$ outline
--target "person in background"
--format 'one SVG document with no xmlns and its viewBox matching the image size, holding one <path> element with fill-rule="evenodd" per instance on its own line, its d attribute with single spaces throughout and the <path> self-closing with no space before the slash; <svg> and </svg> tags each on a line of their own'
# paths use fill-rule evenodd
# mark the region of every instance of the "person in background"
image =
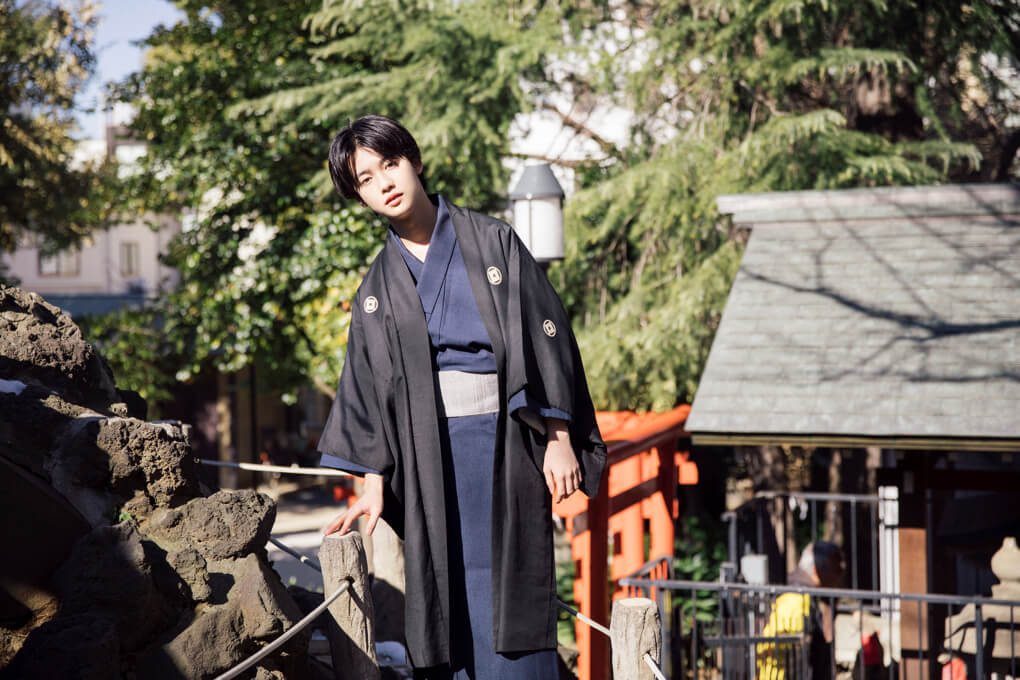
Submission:
<svg viewBox="0 0 1020 680">
<path fill-rule="evenodd" d="M 768 642 L 757 644 L 757 677 L 761 680 L 789 680 L 793 678 L 808 680 L 832 680 L 834 667 L 833 618 L 829 601 L 802 593 L 788 592 L 779 596 L 772 605 L 768 621 L 761 634 L 766 637 L 781 636 L 799 636 L 803 642 Z M 788 584 L 809 587 L 837 588 L 842 585 L 844 573 L 842 551 L 835 544 L 823 541 L 814 541 L 803 550 L 796 569 L 789 575 Z"/>
</svg>

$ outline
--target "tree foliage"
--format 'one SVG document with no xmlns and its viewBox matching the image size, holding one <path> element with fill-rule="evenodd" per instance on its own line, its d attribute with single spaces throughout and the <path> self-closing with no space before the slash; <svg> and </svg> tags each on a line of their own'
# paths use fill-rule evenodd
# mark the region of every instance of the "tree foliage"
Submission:
<svg viewBox="0 0 1020 680">
<path fill-rule="evenodd" d="M 74 99 L 94 70 L 92 44 L 97 5 L 90 0 L 68 3 L 0 1 L 0 108 L 4 115 L 0 130 L 0 250 L 13 250 L 22 234 L 36 234 L 47 248 L 55 250 L 72 244 L 104 221 L 106 201 L 99 178 L 104 169 L 87 165 L 76 167 L 71 163 L 75 141 L 69 136 L 74 128 Z"/>
<path fill-rule="evenodd" d="M 149 146 L 138 171 L 129 178 L 125 193 L 136 212 L 182 214 L 187 228 L 171 244 L 165 261 L 180 273 L 180 285 L 157 305 L 164 332 L 180 362 L 174 375 L 185 381 L 209 364 L 231 372 L 254 360 L 271 369 L 263 373 L 278 384 L 291 385 L 309 369 L 298 360 L 332 347 L 330 336 L 312 338 L 304 334 L 294 315 L 318 296 L 336 294 L 323 266 L 331 256 L 348 266 L 352 257 L 360 261 L 373 250 L 371 241 L 327 226 L 352 221 L 339 215 L 339 203 L 323 198 L 315 180 L 323 165 L 331 122 L 312 115 L 296 119 L 269 121 L 261 117 L 228 113 L 229 106 L 314 82 L 322 69 L 311 60 L 312 40 L 302 21 L 319 3 L 311 0 L 284 4 L 253 0 L 226 0 L 212 3 L 183 0 L 175 3 L 186 15 L 173 27 L 160 27 L 145 41 L 149 49 L 143 69 L 116 87 L 113 96 L 137 108 L 132 131 Z M 317 261 L 309 261 L 309 238 L 315 241 Z M 368 224 L 363 213 L 356 226 Z"/>
<path fill-rule="evenodd" d="M 420 141 L 430 189 L 468 206 L 493 211 L 505 206 L 509 125 L 523 112 L 551 111 L 601 150 L 587 161 L 570 161 L 581 187 L 566 203 L 568 258 L 551 273 L 576 324 L 595 401 L 602 408 L 664 408 L 693 397 L 740 256 L 742 237 L 716 209 L 715 198 L 726 193 L 990 179 L 1010 174 L 1016 103 L 1017 8 L 1000 0 L 926 3 L 834 0 L 638 0 L 626 3 L 508 3 L 501 0 L 419 1 L 308 0 L 280 5 L 263 0 L 175 0 L 188 19 L 151 35 L 146 66 L 117 91 L 139 109 L 134 128 L 150 148 L 128 194 L 139 211 L 188 213 L 194 225 L 175 242 L 167 261 L 181 272 L 181 286 L 159 307 L 174 353 L 187 359 L 177 375 L 185 379 L 209 362 L 229 371 L 255 359 L 286 385 L 309 377 L 327 393 L 340 372 L 352 294 L 370 259 L 382 244 L 385 227 L 359 206 L 340 204 L 331 192 L 324 163 L 330 137 L 349 120 L 371 111 L 402 119 Z M 623 144 L 615 144 L 586 123 L 587 115 L 610 103 L 632 113 Z"/>
<path fill-rule="evenodd" d="M 364 113 L 381 113 L 397 119 L 412 130 L 422 150 L 429 190 L 440 192 L 456 201 L 485 211 L 504 207 L 508 173 L 502 162 L 509 152 L 508 127 L 517 114 L 528 107 L 528 94 L 522 89 L 525 79 L 541 79 L 545 60 L 558 48 L 560 31 L 553 9 L 535 11 L 515 17 L 504 2 L 425 2 L 413 0 L 370 4 L 355 0 L 327 0 L 304 24 L 318 44 L 311 55 L 320 72 L 313 83 L 231 106 L 232 114 L 258 116 L 271 126 L 290 119 L 314 116 L 329 121 L 333 130 Z M 329 188 L 325 173 L 318 177 L 321 186 Z"/>
<path fill-rule="evenodd" d="M 180 357 L 176 356 L 161 328 L 161 320 L 155 308 L 126 308 L 116 312 L 104 315 L 85 316 L 76 320 L 85 338 L 92 342 L 111 368 L 119 388 L 134 390 L 151 406 L 150 417 L 159 413 L 159 403 L 171 400 L 176 368 L 180 363 Z"/>
<path fill-rule="evenodd" d="M 422 147 L 429 187 L 457 202 L 490 209 L 499 205 L 506 183 L 507 129 L 525 101 L 520 78 L 542 60 L 556 24 L 541 22 L 542 13 L 530 16 L 527 29 L 541 38 L 525 46 L 518 43 L 522 22 L 489 14 L 487 5 L 406 2 L 368 3 L 306 1 L 281 5 L 263 0 L 177 1 L 187 19 L 149 36 L 146 67 L 118 87 L 116 96 L 138 108 L 132 128 L 149 146 L 140 171 L 133 175 L 127 193 L 139 213 L 185 212 L 193 224 L 172 245 L 167 261 L 181 274 L 181 284 L 159 307 L 177 356 L 186 358 L 177 375 L 186 380 L 209 362 L 228 372 L 256 360 L 283 387 L 308 377 L 329 394 L 342 364 L 351 299 L 370 261 L 385 240 L 385 226 L 361 206 L 341 203 L 330 185 L 325 161 L 331 136 L 354 117 L 375 111 L 399 118 L 414 131 Z"/>
</svg>

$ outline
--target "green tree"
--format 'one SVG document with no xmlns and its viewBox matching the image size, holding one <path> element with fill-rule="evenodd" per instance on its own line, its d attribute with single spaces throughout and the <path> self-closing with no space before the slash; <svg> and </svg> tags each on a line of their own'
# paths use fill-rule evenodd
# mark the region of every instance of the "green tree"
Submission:
<svg viewBox="0 0 1020 680">
<path fill-rule="evenodd" d="M 990 179 L 1010 172 L 1014 134 L 1007 124 L 1018 105 L 1007 74 L 1017 47 L 1017 9 L 998 0 L 929 3 L 778 0 L 726 0 L 722 3 L 670 2 L 516 4 L 495 0 L 450 2 L 326 0 L 274 5 L 263 0 L 176 1 L 188 19 L 150 36 L 148 64 L 118 92 L 139 109 L 134 129 L 151 147 L 129 193 L 139 211 L 188 211 L 196 225 L 175 242 L 168 261 L 181 272 L 181 286 L 161 305 L 167 336 L 186 364 L 178 373 L 184 379 L 210 361 L 228 371 L 257 360 L 285 385 L 309 376 L 328 394 L 342 362 L 351 296 L 368 262 L 382 243 L 383 227 L 360 207 L 343 204 L 332 195 L 323 161 L 330 136 L 350 119 L 374 111 L 405 121 L 422 143 L 429 187 L 472 207 L 495 210 L 503 205 L 510 124 L 522 111 L 555 109 L 565 124 L 597 143 L 601 155 L 574 165 L 582 189 L 567 202 L 568 257 L 551 273 L 576 323 L 596 403 L 605 408 L 665 408 L 693 397 L 740 256 L 742 234 L 716 212 L 715 199 L 721 193 Z M 582 114 L 608 102 L 633 112 L 625 144 L 616 146 L 588 127 Z"/>
<path fill-rule="evenodd" d="M 354 117 L 374 111 L 397 117 L 413 129 L 422 146 L 429 188 L 466 204 L 487 209 L 499 207 L 506 185 L 507 129 L 525 103 L 521 74 L 538 74 L 548 46 L 555 44 L 556 24 L 539 11 L 517 19 L 484 3 L 357 3 L 308 1 L 281 5 L 263 0 L 176 1 L 187 19 L 150 35 L 145 68 L 117 87 L 115 96 L 137 107 L 133 131 L 150 146 L 139 171 L 131 177 L 127 194 L 137 212 L 185 212 L 195 225 L 173 242 L 166 261 L 180 272 L 180 285 L 159 306 L 175 355 L 185 359 L 176 375 L 185 380 L 209 362 L 228 372 L 256 360 L 279 387 L 310 378 L 324 393 L 331 394 L 342 365 L 351 298 L 369 262 L 384 242 L 385 227 L 365 209 L 342 201 L 334 194 L 324 164 L 331 136 Z M 522 30 L 533 38 L 521 44 Z"/>
<path fill-rule="evenodd" d="M 560 47 L 559 14 L 551 8 L 514 13 L 508 3 L 487 0 L 470 2 L 425 2 L 413 0 L 367 4 L 356 0 L 330 0 L 305 21 L 318 45 L 312 54 L 321 75 L 311 84 L 232 106 L 233 113 L 262 116 L 271 126 L 295 118 L 318 117 L 330 121 L 333 131 L 364 113 L 381 113 L 397 119 L 413 131 L 421 147 L 429 189 L 481 210 L 498 210 L 504 207 L 508 172 L 502 161 L 509 155 L 509 125 L 520 112 L 529 109 L 536 88 L 545 88 L 543 67 Z M 320 185 L 327 188 L 329 178 L 323 173 L 319 178 Z"/>
<path fill-rule="evenodd" d="M 157 310 L 171 354 L 179 359 L 173 376 L 184 381 L 210 363 L 231 372 L 254 360 L 271 369 L 260 374 L 276 384 L 289 385 L 308 369 L 301 360 L 320 349 L 295 320 L 295 312 L 314 296 L 331 293 L 329 272 L 322 268 L 328 255 L 315 253 L 320 262 L 307 261 L 307 248 L 320 247 L 347 264 L 367 258 L 374 247 L 368 238 L 355 237 L 368 220 L 339 216 L 339 206 L 316 187 L 330 133 L 329 121 L 311 118 L 271 123 L 257 116 L 229 114 L 230 105 L 315 82 L 319 68 L 311 60 L 311 34 L 301 26 L 305 15 L 322 4 L 311 0 L 283 4 L 257 0 L 225 0 L 217 2 L 179 1 L 175 3 L 186 15 L 176 26 L 158 28 L 145 42 L 148 48 L 143 69 L 115 87 L 112 96 L 136 107 L 132 132 L 147 143 L 147 152 L 124 190 L 130 206 L 139 214 L 181 214 L 189 227 L 171 244 L 165 261 L 180 273 L 180 285 L 158 304 Z"/>
<path fill-rule="evenodd" d="M 102 183 L 98 181 L 104 169 L 87 165 L 76 167 L 72 162 L 75 141 L 69 136 L 74 128 L 74 99 L 94 70 L 92 44 L 97 5 L 90 0 L 72 3 L 0 1 L 0 108 L 3 112 L 3 122 L 0 126 L 0 251 L 14 250 L 21 235 L 32 234 L 41 238 L 47 248 L 55 250 L 73 244 L 104 220 L 106 201 Z"/>
<path fill-rule="evenodd" d="M 162 321 L 156 308 L 148 307 L 139 309 L 127 308 L 105 315 L 86 316 L 75 319 L 84 337 L 90 341 L 102 355 L 112 370 L 118 387 L 134 390 L 150 405 L 148 418 L 159 417 L 159 404 L 172 398 L 171 390 L 175 383 L 174 374 L 182 359 L 175 355 L 173 347 L 161 330 Z"/>
<path fill-rule="evenodd" d="M 554 273 L 577 322 L 596 403 L 608 408 L 663 408 L 692 399 L 739 259 L 741 235 L 716 212 L 715 199 L 719 194 L 1001 178 L 1016 151 L 1007 122 L 1017 111 L 1015 60 L 1020 12 L 1015 4 L 991 1 L 926 3 L 777 0 L 729 0 L 722 2 L 639 2 L 612 16 L 619 39 L 612 60 L 603 55 L 582 83 L 588 90 L 635 112 L 627 155 L 603 160 L 591 174 L 595 179 L 567 203 L 568 257 Z M 1012 63 L 1013 84 L 1005 79 Z"/>
</svg>

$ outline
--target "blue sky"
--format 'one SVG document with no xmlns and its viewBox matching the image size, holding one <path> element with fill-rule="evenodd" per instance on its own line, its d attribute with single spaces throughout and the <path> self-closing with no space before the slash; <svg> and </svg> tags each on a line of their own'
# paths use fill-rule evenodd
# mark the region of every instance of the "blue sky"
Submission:
<svg viewBox="0 0 1020 680">
<path fill-rule="evenodd" d="M 184 16 L 169 0 L 103 0 L 103 6 L 100 11 L 101 21 L 96 31 L 94 47 L 97 57 L 96 72 L 85 91 L 78 97 L 79 108 L 101 108 L 100 96 L 106 82 L 119 80 L 140 68 L 142 61 L 142 50 L 132 43 L 148 36 L 154 27 L 160 24 L 171 25 Z M 81 128 L 74 136 L 78 138 L 102 138 L 104 133 L 104 115 L 101 110 L 91 114 L 80 113 L 77 117 Z"/>
</svg>

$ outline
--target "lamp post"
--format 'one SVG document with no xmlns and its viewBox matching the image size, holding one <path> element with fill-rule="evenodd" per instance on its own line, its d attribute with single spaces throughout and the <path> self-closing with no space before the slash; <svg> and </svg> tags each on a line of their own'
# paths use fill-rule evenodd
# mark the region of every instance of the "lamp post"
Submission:
<svg viewBox="0 0 1020 680">
<path fill-rule="evenodd" d="M 515 230 L 536 261 L 547 267 L 550 261 L 564 259 L 563 214 L 562 204 L 565 196 L 563 189 L 555 177 L 549 164 L 526 166 L 516 186 L 510 192 L 513 209 Z"/>
</svg>

